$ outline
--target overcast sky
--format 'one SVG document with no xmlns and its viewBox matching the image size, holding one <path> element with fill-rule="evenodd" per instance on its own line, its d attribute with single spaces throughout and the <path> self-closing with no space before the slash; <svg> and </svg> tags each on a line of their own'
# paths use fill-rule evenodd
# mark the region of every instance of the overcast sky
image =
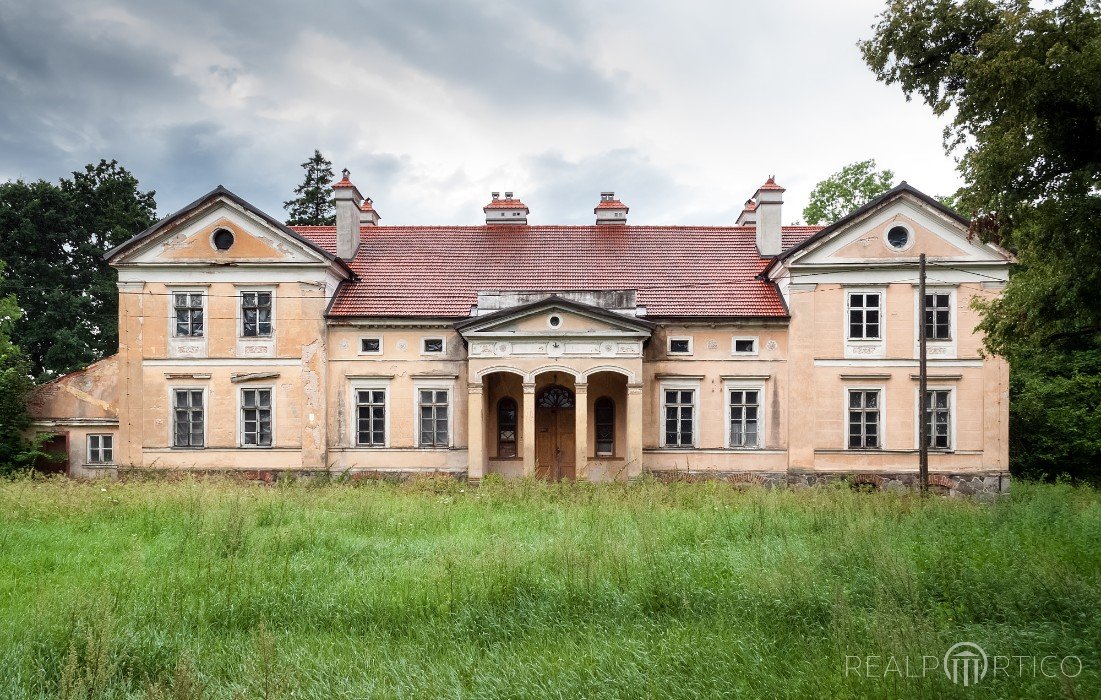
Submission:
<svg viewBox="0 0 1101 700">
<path fill-rule="evenodd" d="M 276 217 L 302 175 L 299 165 L 317 147 L 374 200 L 385 224 L 478 223 L 491 190 L 513 190 L 530 206 L 532 223 L 590 223 L 600 190 L 613 189 L 631 208 L 631 222 L 731 224 L 747 198 L 771 173 L 786 187 L 784 220 L 797 221 L 812 185 L 847 163 L 871 157 L 929 195 L 949 193 L 959 185 L 953 162 L 941 150 L 942 123 L 921 103 L 906 103 L 898 88 L 879 85 L 862 62 L 855 42 L 866 37 L 885 0 L 738 2 L 545 0 L 538 2 L 383 0 L 254 3 L 242 2 L 0 0 L 0 179 L 55 179 L 100 158 L 116 158 L 157 194 L 160 213 L 166 215 L 221 183 Z"/>
</svg>

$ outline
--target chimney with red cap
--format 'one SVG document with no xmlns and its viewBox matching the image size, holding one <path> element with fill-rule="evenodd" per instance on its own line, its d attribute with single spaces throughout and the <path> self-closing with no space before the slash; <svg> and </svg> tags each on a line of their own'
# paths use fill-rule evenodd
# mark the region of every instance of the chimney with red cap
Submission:
<svg viewBox="0 0 1101 700">
<path fill-rule="evenodd" d="M 782 238 L 781 209 L 783 201 L 782 196 L 785 189 L 775 182 L 774 176 L 770 176 L 766 182 L 759 188 L 753 198 L 756 204 L 755 211 L 756 243 L 760 256 L 776 256 L 782 252 Z"/>
<path fill-rule="evenodd" d="M 483 208 L 486 218 L 486 225 L 506 224 L 511 225 L 526 225 L 529 209 L 522 201 L 514 197 L 512 192 L 504 192 L 504 199 L 500 197 L 500 192 L 491 192 L 492 201 Z"/>
<path fill-rule="evenodd" d="M 363 197 L 355 186 L 350 180 L 350 172 L 346 167 L 342 172 L 342 179 L 333 185 L 336 211 L 336 230 L 337 256 L 345 260 L 350 260 L 354 258 L 360 242 L 359 230 L 361 213 L 359 204 Z"/>
<path fill-rule="evenodd" d="M 597 225 L 625 225 L 627 222 L 628 207 L 616 198 L 614 192 L 610 191 L 606 191 L 600 193 L 600 201 L 594 209 Z"/>
</svg>

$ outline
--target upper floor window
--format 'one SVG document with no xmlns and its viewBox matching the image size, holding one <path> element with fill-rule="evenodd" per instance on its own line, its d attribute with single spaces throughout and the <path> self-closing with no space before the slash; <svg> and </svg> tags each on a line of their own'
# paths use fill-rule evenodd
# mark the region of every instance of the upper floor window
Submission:
<svg viewBox="0 0 1101 700">
<path fill-rule="evenodd" d="M 951 448 L 951 391 L 947 389 L 927 390 L 926 397 L 926 412 L 925 417 L 927 444 L 930 449 L 947 450 Z"/>
<path fill-rule="evenodd" d="M 518 455 L 517 444 L 518 410 L 516 401 L 510 397 L 504 397 L 498 402 L 497 411 L 498 447 L 497 454 L 498 458 L 514 458 Z"/>
<path fill-rule="evenodd" d="M 881 296 L 880 292 L 849 292 L 848 297 L 848 337 L 852 339 L 865 340 L 871 339 L 878 340 L 881 336 L 880 332 Z"/>
<path fill-rule="evenodd" d="M 272 388 L 249 388 L 241 390 L 241 439 L 242 445 L 248 446 L 271 447 L 273 440 L 272 407 Z"/>
<path fill-rule="evenodd" d="M 927 340 L 951 340 L 951 295 L 947 292 L 926 293 L 924 304 L 924 314 L 925 332 Z"/>
<path fill-rule="evenodd" d="M 363 354 L 381 354 L 382 350 L 382 341 L 380 337 L 366 337 L 361 339 L 361 345 L 360 352 Z"/>
<path fill-rule="evenodd" d="M 242 337 L 271 337 L 273 329 L 273 293 L 269 291 L 242 291 L 241 299 Z"/>
<path fill-rule="evenodd" d="M 756 389 L 733 388 L 728 391 L 730 428 L 729 447 L 754 448 L 759 447 L 759 425 L 760 391 Z"/>
<path fill-rule="evenodd" d="M 874 449 L 881 447 L 880 423 L 880 392 L 876 390 L 848 390 L 848 449 Z"/>
<path fill-rule="evenodd" d="M 422 341 L 422 352 L 425 354 L 440 354 L 444 352 L 445 346 L 444 339 L 440 337 L 434 337 L 430 338 L 424 338 Z"/>
<path fill-rule="evenodd" d="M 689 337 L 675 337 L 669 339 L 668 350 L 669 354 L 692 354 L 692 339 Z"/>
<path fill-rule="evenodd" d="M 203 294 L 199 292 L 174 292 L 173 297 L 174 317 L 175 321 L 174 336 L 179 337 L 204 337 L 204 321 Z"/>
<path fill-rule="evenodd" d="M 758 352 L 758 339 L 755 337 L 736 337 L 732 339 L 732 353 L 736 355 L 756 355 Z"/>
<path fill-rule="evenodd" d="M 594 414 L 595 448 L 597 456 L 613 456 L 615 452 L 615 403 L 610 397 L 600 397 L 594 403 Z"/>
<path fill-rule="evenodd" d="M 102 435 L 88 435 L 87 463 L 91 464 L 113 464 L 113 435 L 109 434 Z"/>
<path fill-rule="evenodd" d="M 203 447 L 205 434 L 204 409 L 204 392 L 200 389 L 174 389 L 173 394 L 173 447 Z"/>
</svg>

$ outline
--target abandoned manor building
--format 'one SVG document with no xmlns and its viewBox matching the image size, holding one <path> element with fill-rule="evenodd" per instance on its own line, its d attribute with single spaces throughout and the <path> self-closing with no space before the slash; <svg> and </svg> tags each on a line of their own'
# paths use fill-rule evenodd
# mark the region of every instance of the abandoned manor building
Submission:
<svg viewBox="0 0 1101 700">
<path fill-rule="evenodd" d="M 688 476 L 802 485 L 842 477 L 889 487 L 914 483 L 918 468 L 919 420 L 928 424 L 929 469 L 936 487 L 955 491 L 996 490 L 1008 483 L 1008 365 L 982 352 L 972 300 L 996 298 L 1009 276 L 1010 254 L 968 236 L 968 220 L 905 182 L 827 227 L 781 225 L 784 189 L 770 176 L 735 219 L 713 226 L 631 225 L 628 206 L 610 191 L 598 194 L 592 225 L 531 224 L 529 207 L 511 192 L 491 193 L 482 225 L 388 226 L 345 173 L 335 190 L 336 226 L 287 226 L 220 186 L 106 254 L 119 276 L 119 353 L 37 388 L 30 403 L 36 432 L 53 434 L 53 448 L 67 453 L 67 473 L 81 477 L 130 470 L 238 470 L 267 477 L 280 471 L 396 475 L 447 473 L 477 481 L 488 475 L 600 481 Z M 919 416 L 919 323 L 928 337 L 928 409 Z M 923 252 L 929 262 L 926 294 L 919 294 L 917 260 Z"/>
</svg>

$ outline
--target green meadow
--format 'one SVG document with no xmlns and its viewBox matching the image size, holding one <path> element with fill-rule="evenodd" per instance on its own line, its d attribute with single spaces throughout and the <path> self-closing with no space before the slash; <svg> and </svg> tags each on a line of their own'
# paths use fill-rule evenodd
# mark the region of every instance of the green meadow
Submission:
<svg viewBox="0 0 1101 700">
<path fill-rule="evenodd" d="M 842 487 L 801 490 L 740 489 L 717 483 L 602 485 L 488 481 L 477 488 L 457 481 L 246 484 L 225 480 L 82 482 L 26 479 L 0 482 L 0 698 L 355 698 L 1100 697 L 1101 689 L 1101 491 L 1086 487 L 1016 483 L 1010 495 L 991 501 L 855 491 Z M 954 684 L 939 666 L 948 647 L 966 640 L 991 656 L 987 673 L 977 685 Z"/>
</svg>

